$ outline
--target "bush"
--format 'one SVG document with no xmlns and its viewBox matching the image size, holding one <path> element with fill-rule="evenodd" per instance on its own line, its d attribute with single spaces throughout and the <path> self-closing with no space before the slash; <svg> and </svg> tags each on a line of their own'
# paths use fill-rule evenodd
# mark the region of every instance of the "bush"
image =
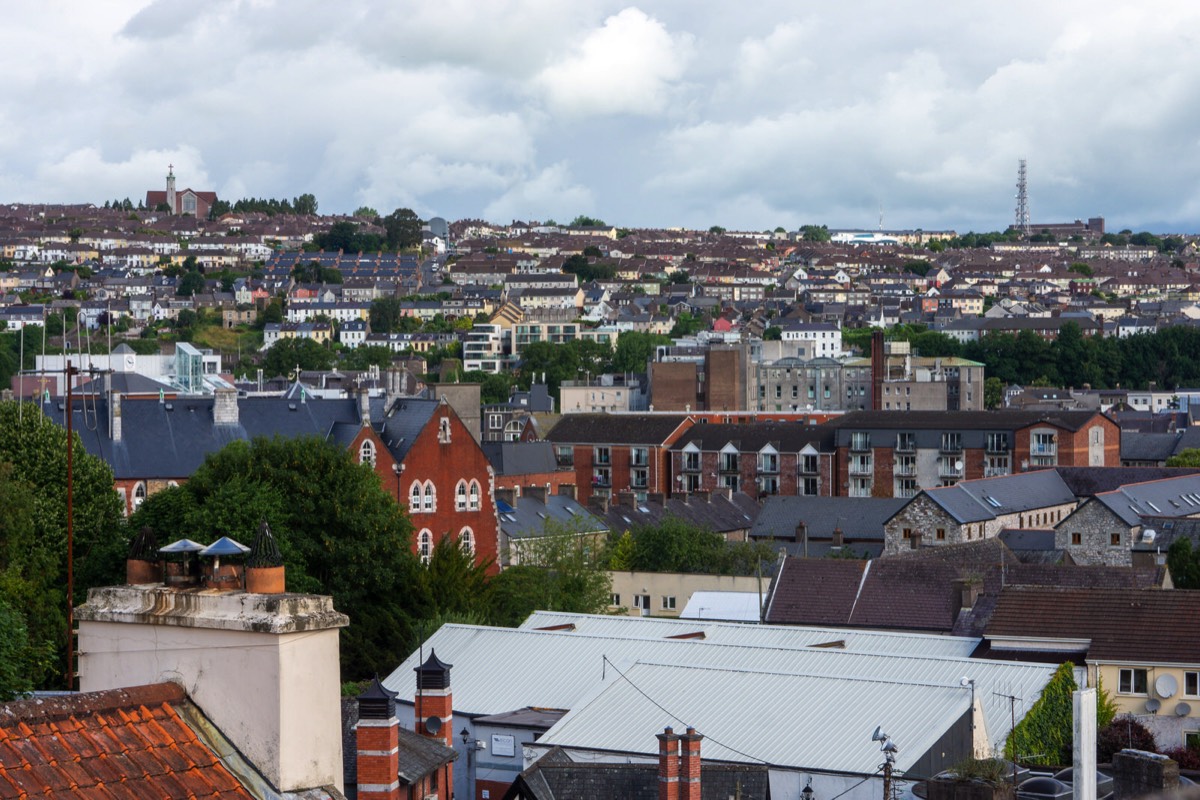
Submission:
<svg viewBox="0 0 1200 800">
<path fill-rule="evenodd" d="M 1163 754 L 1176 761 L 1182 770 L 1200 770 L 1200 748 L 1192 747 L 1180 747 L 1166 750 Z"/>
<path fill-rule="evenodd" d="M 1125 714 L 1115 718 L 1110 724 L 1099 731 L 1097 741 L 1097 759 L 1099 763 L 1110 763 L 1113 754 L 1127 748 L 1157 752 L 1156 742 L 1150 731 L 1130 714 Z"/>
<path fill-rule="evenodd" d="M 984 759 L 969 757 L 955 764 L 951 769 L 959 780 L 969 781 L 973 780 L 982 781 L 992 785 L 998 785 L 1004 783 L 1010 776 L 1010 766 L 1005 760 L 988 758 Z"/>
</svg>

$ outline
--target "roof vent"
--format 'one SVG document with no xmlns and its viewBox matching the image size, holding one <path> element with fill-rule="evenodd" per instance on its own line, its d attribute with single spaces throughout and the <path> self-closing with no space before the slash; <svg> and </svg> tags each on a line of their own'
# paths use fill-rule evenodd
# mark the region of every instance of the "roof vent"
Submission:
<svg viewBox="0 0 1200 800">
<path fill-rule="evenodd" d="M 1152 543 L 1155 541 L 1156 533 L 1155 529 L 1145 529 L 1142 534 L 1142 541 L 1145 543 Z"/>
<path fill-rule="evenodd" d="M 376 675 L 368 687 L 357 699 L 360 719 L 390 719 L 395 716 L 395 699 L 398 693 L 385 688 Z"/>
</svg>

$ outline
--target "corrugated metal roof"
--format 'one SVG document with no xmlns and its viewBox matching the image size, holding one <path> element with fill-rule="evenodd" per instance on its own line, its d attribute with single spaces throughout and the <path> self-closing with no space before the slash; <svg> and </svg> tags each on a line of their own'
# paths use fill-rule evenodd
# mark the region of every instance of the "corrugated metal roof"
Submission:
<svg viewBox="0 0 1200 800">
<path fill-rule="evenodd" d="M 878 744 L 870 739 L 875 726 L 882 726 L 900 748 L 895 766 L 901 771 L 913 765 L 969 709 L 970 695 L 959 687 L 769 672 L 744 669 L 677 666 L 641 663 L 624 670 L 625 680 L 617 675 L 541 737 L 538 744 L 650 754 L 656 752 L 656 734 L 669 724 L 677 729 L 689 725 L 705 736 L 701 750 L 705 759 L 768 764 L 793 768 L 873 774 L 882 762 Z"/>
<path fill-rule="evenodd" d="M 977 638 L 903 632 L 806 626 L 764 625 L 714 621 L 706 622 L 661 618 L 576 614 L 561 612 L 536 611 L 521 624 L 521 629 L 534 629 L 571 624 L 579 633 L 642 638 L 664 638 L 702 631 L 706 641 L 729 644 L 797 648 L 807 647 L 843 640 L 846 650 L 884 654 L 910 654 L 931 657 L 969 657 L 981 640 Z"/>
<path fill-rule="evenodd" d="M 951 658 L 925 653 L 889 654 L 860 652 L 835 646 L 843 640 L 852 648 L 854 631 L 825 631 L 823 638 L 764 641 L 755 645 L 723 643 L 712 638 L 698 639 L 641 638 L 596 635 L 582 632 L 495 628 L 447 624 L 424 644 L 437 650 L 441 658 L 455 665 L 451 674 L 455 710 L 470 715 L 489 715 L 526 707 L 574 709 L 594 687 L 612 674 L 611 664 L 646 662 L 694 665 L 781 673 L 832 676 L 847 679 L 935 685 L 951 688 L 969 698 L 970 692 L 959 684 L 963 675 L 974 679 L 990 741 L 1002 740 L 1009 728 L 1010 708 L 996 693 L 1024 697 L 1027 709 L 1053 673 L 1053 665 Z M 400 701 L 410 700 L 415 692 L 414 670 L 420 657 L 415 652 L 382 683 L 400 694 Z M 797 705 L 794 718 L 826 721 Z M 691 630 L 711 624 L 684 622 L 678 625 Z M 713 628 L 761 627 L 716 624 Z M 531 669 L 531 665 L 553 665 L 553 669 Z M 944 637 L 926 636 L 931 645 Z"/>
</svg>

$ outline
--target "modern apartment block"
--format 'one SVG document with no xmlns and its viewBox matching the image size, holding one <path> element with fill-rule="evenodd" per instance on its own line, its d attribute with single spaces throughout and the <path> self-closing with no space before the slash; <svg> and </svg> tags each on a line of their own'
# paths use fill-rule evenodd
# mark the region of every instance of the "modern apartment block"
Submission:
<svg viewBox="0 0 1200 800">
<path fill-rule="evenodd" d="M 953 485 L 961 480 L 1004 475 L 1057 466 L 1120 466 L 1120 431 L 1115 421 L 1096 411 L 995 411 L 991 412 L 865 411 L 850 413 L 827 424 L 835 431 L 836 487 L 832 494 L 856 497 L 913 497 L 922 489 Z"/>
</svg>

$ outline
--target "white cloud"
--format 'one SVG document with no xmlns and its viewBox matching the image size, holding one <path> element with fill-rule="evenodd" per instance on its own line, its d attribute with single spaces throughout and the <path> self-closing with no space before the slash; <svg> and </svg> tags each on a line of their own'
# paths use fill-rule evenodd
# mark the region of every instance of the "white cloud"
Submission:
<svg viewBox="0 0 1200 800">
<path fill-rule="evenodd" d="M 569 167 L 562 162 L 548 167 L 529 177 L 519 180 L 484 209 L 485 218 L 505 222 L 515 219 L 533 219 L 542 220 L 553 218 L 561 222 L 567 221 L 580 214 L 591 214 L 594 207 L 594 200 L 590 191 L 572 181 Z"/>
<path fill-rule="evenodd" d="M 554 111 L 575 116 L 618 114 L 659 114 L 666 108 L 683 75 L 692 52 L 692 38 L 685 34 L 672 35 L 662 23 L 636 8 L 631 7 L 607 18 L 602 26 L 592 31 L 537 76 L 536 82 L 544 92 L 548 104 Z"/>
</svg>

